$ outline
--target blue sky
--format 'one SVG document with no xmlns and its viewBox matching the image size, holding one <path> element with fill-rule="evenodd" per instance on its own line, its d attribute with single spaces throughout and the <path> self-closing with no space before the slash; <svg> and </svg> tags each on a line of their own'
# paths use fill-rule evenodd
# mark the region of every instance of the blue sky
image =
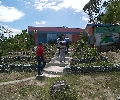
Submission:
<svg viewBox="0 0 120 100">
<path fill-rule="evenodd" d="M 65 26 L 75 28 L 85 28 L 87 24 L 88 18 L 88 16 L 83 12 L 82 8 L 83 8 L 85 4 L 89 2 L 89 0 L 0 0 L 0 25 L 2 25 L 9 29 L 10 29 L 14 32 L 10 34 L 14 35 L 18 34 L 22 31 L 21 30 L 29 28 L 27 27 L 29 26 L 48 27 L 60 27 Z"/>
</svg>

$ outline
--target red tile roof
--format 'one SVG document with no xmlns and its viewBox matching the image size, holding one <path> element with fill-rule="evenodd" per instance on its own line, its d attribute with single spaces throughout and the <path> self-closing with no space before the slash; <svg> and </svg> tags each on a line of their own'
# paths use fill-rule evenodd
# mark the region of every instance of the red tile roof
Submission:
<svg viewBox="0 0 120 100">
<path fill-rule="evenodd" d="M 82 32 L 86 29 L 76 28 L 71 28 L 57 27 L 38 27 L 28 26 L 28 31 L 34 31 L 35 30 L 40 31 L 44 32 L 42 31 L 49 32 Z"/>
</svg>

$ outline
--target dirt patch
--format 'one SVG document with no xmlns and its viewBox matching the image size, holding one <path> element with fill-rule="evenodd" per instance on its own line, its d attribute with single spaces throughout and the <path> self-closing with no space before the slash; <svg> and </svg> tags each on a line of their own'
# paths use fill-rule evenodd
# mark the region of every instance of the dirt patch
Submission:
<svg viewBox="0 0 120 100">
<path fill-rule="evenodd" d="M 94 85 L 95 81 L 93 77 L 86 75 L 88 76 L 84 76 L 80 77 L 80 79 L 83 83 L 84 82 L 85 85 L 91 85 L 89 86 L 94 87 Z"/>
<path fill-rule="evenodd" d="M 1 78 L 0 76 L 0 82 L 6 82 L 10 81 L 19 80 L 26 78 L 35 76 L 36 74 L 37 76 L 37 72 L 14 72 L 10 73 L 0 73 Z"/>
<path fill-rule="evenodd" d="M 102 52 L 101 55 L 106 56 L 107 56 L 109 61 L 115 63 L 120 63 L 120 50 L 119 50 L 115 52 L 110 51 L 106 52 Z"/>
<path fill-rule="evenodd" d="M 28 80 L 30 81 L 26 82 L 26 85 L 31 85 L 42 86 L 46 84 L 46 82 L 39 81 L 39 80 L 34 79 L 32 80 Z"/>
<path fill-rule="evenodd" d="M 118 90 L 118 88 L 116 93 L 115 94 L 114 89 L 115 88 L 113 88 L 115 84 L 111 82 L 112 78 L 110 77 L 113 75 L 109 76 L 106 76 L 102 75 L 100 76 L 96 75 L 98 76 L 84 75 L 80 77 L 80 81 L 81 81 L 83 85 L 80 87 L 81 91 L 80 89 L 79 95 L 85 100 L 93 100 L 89 98 L 93 98 L 95 100 L 117 100 L 114 98 L 116 98 L 118 94 L 119 96 Z M 114 80 L 113 80 L 114 82 L 117 78 Z M 118 87 L 120 86 L 119 84 Z M 86 99 L 84 99 L 85 97 Z M 87 98 L 86 97 L 87 95 Z"/>
</svg>

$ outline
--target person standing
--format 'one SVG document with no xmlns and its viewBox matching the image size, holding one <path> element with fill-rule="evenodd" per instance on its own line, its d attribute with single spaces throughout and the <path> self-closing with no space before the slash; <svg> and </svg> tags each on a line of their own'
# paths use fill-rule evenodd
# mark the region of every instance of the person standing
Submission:
<svg viewBox="0 0 120 100">
<path fill-rule="evenodd" d="M 65 41 L 62 40 L 60 43 L 60 63 L 64 60 L 65 63 L 65 55 L 66 45 Z"/>
<path fill-rule="evenodd" d="M 59 36 L 57 40 L 57 45 L 58 43 L 57 47 L 59 50 L 58 54 L 60 54 L 60 44 L 61 36 Z"/>
<path fill-rule="evenodd" d="M 68 53 L 69 43 L 69 37 L 67 35 L 64 40 L 66 43 L 66 55 Z"/>
<path fill-rule="evenodd" d="M 44 43 L 40 42 L 38 47 L 36 51 L 37 60 L 38 64 L 38 75 L 42 75 L 43 68 L 45 67 L 46 63 L 44 56 L 44 51 L 43 44 Z"/>
</svg>

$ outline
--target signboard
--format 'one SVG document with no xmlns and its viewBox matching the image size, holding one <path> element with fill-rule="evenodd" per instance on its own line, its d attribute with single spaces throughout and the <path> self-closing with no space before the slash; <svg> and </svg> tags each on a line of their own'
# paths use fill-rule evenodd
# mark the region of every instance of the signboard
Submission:
<svg viewBox="0 0 120 100">
<path fill-rule="evenodd" d="M 119 31 L 119 26 L 99 26 L 101 27 L 96 27 L 96 33 L 118 33 Z"/>
</svg>

